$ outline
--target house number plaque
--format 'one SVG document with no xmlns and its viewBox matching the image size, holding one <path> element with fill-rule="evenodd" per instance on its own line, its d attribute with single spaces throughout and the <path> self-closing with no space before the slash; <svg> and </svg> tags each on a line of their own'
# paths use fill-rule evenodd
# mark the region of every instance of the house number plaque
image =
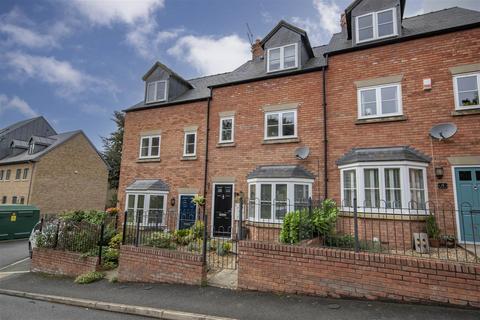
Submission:
<svg viewBox="0 0 480 320">
<path fill-rule="evenodd" d="M 443 190 L 448 189 L 448 184 L 446 183 L 438 183 L 438 189 L 439 189 Z"/>
</svg>

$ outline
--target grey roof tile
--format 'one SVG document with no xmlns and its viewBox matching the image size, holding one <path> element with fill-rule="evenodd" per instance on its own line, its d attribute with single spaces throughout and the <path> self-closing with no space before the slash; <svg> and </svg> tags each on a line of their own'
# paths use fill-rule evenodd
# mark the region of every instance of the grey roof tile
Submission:
<svg viewBox="0 0 480 320">
<path fill-rule="evenodd" d="M 247 179 L 262 178 L 291 178 L 310 179 L 314 179 L 315 177 L 314 175 L 300 165 L 267 165 L 263 166 L 259 166 L 253 171 L 247 175 Z"/>
<path fill-rule="evenodd" d="M 7 134 L 7 133 L 12 131 L 30 122 L 32 122 L 40 118 L 42 118 L 42 116 L 37 117 L 20 121 L 8 126 L 4 128 L 0 128 L 0 137 L 3 135 Z"/>
<path fill-rule="evenodd" d="M 82 132 L 78 130 L 76 131 L 68 132 L 50 136 L 48 138 L 52 143 L 45 148 L 35 153 L 31 154 L 27 150 L 17 155 L 13 156 L 8 156 L 0 160 L 0 165 L 14 163 L 26 162 L 31 161 L 36 161 L 45 154 L 68 140 L 77 134 Z M 40 136 L 36 138 L 41 138 Z"/>
<path fill-rule="evenodd" d="M 454 7 L 416 16 L 404 18 L 402 22 L 402 32 L 400 36 L 376 41 L 367 42 L 362 44 L 354 45 L 351 39 L 347 39 L 346 34 L 341 32 L 333 35 L 328 46 L 328 53 L 334 53 L 338 51 L 350 49 L 354 47 L 357 48 L 368 47 L 373 44 L 386 42 L 390 40 L 394 41 L 394 39 L 402 39 L 438 31 L 445 30 L 477 23 L 480 23 L 480 12 L 458 7 Z"/>
<path fill-rule="evenodd" d="M 430 163 L 431 158 L 417 150 L 408 146 L 396 146 L 392 147 L 385 147 L 363 148 L 354 148 L 345 154 L 336 162 L 338 166 L 362 162 L 396 161 L 410 161 L 426 163 Z"/>
<path fill-rule="evenodd" d="M 132 183 L 126 188 L 126 191 L 169 191 L 170 189 L 168 184 L 163 181 L 159 179 L 146 179 L 142 180 L 136 180 Z"/>
</svg>

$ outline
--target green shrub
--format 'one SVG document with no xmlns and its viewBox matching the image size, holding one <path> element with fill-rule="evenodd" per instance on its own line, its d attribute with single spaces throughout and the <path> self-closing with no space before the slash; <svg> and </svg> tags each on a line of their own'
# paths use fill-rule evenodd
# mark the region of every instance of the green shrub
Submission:
<svg viewBox="0 0 480 320">
<path fill-rule="evenodd" d="M 322 202 L 321 208 L 315 208 L 312 213 L 311 217 L 314 230 L 313 231 L 319 236 L 326 236 L 331 234 L 335 226 L 338 214 L 338 209 L 336 203 L 332 200 L 328 199 Z"/>
<path fill-rule="evenodd" d="M 86 284 L 101 280 L 104 276 L 104 273 L 95 271 L 93 271 L 78 276 L 74 281 L 75 283 L 80 284 Z"/>
<path fill-rule="evenodd" d="M 114 269 L 119 265 L 115 263 L 110 261 L 104 261 L 106 262 L 102 262 L 102 269 L 105 270 L 110 270 Z"/>
<path fill-rule="evenodd" d="M 56 236 L 57 226 L 56 224 L 44 224 L 42 232 L 38 231 L 37 233 L 36 240 L 36 246 L 40 248 L 53 248 L 55 245 L 55 240 Z"/>
<path fill-rule="evenodd" d="M 106 262 L 111 262 L 115 264 L 118 264 L 119 254 L 119 249 L 115 249 L 113 248 L 109 247 L 105 250 L 103 251 L 103 255 L 102 260 Z"/>
<path fill-rule="evenodd" d="M 217 255 L 222 256 L 228 255 L 230 252 L 232 248 L 232 244 L 229 242 L 222 242 L 224 243 L 219 243 L 218 242 L 216 251 Z"/>
<path fill-rule="evenodd" d="M 287 213 L 284 218 L 280 235 L 280 242 L 292 244 L 297 243 L 302 240 L 311 238 L 313 230 L 309 215 L 308 209 L 304 209 Z"/>
<path fill-rule="evenodd" d="M 192 235 L 191 230 L 187 229 L 185 230 L 177 230 L 173 233 L 174 241 L 179 245 L 187 245 L 193 240 L 194 240 Z"/>
<path fill-rule="evenodd" d="M 150 235 L 150 239 L 147 241 L 146 245 L 148 246 L 160 248 L 173 249 L 176 247 L 174 241 L 172 234 L 171 234 L 167 232 L 155 232 Z"/>
<path fill-rule="evenodd" d="M 214 239 L 212 239 L 208 241 L 207 246 L 208 250 L 211 251 L 215 251 L 217 248 L 217 241 Z"/>
<path fill-rule="evenodd" d="M 190 231 L 194 239 L 203 239 L 204 231 L 204 224 L 202 221 L 198 220 L 197 220 L 194 225 L 190 228 Z"/>
<path fill-rule="evenodd" d="M 440 230 L 437 224 L 436 219 L 434 215 L 429 215 L 426 219 L 426 231 L 430 239 L 435 239 L 435 240 L 439 239 L 440 235 Z"/>
<path fill-rule="evenodd" d="M 188 251 L 195 252 L 201 252 L 202 250 L 203 244 L 203 240 L 199 239 L 196 239 L 189 243 L 188 242 L 187 249 Z"/>
<path fill-rule="evenodd" d="M 346 235 L 332 235 L 325 237 L 325 245 L 328 246 L 344 248 L 354 248 L 355 242 L 354 236 L 348 234 Z"/>
<path fill-rule="evenodd" d="M 117 234 L 111 238 L 109 243 L 109 247 L 115 249 L 119 249 L 123 239 L 123 234 L 121 233 L 119 233 Z"/>
<path fill-rule="evenodd" d="M 90 210 L 84 211 L 86 210 L 78 210 L 74 211 L 71 211 L 63 213 L 60 218 L 64 221 L 67 222 L 89 222 L 93 224 L 99 225 L 100 224 L 104 221 L 108 214 L 104 211 Z"/>
</svg>

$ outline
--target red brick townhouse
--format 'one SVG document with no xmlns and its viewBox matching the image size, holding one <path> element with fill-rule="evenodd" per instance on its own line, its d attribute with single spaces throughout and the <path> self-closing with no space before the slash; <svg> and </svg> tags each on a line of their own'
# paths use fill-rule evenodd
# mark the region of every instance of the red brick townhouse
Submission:
<svg viewBox="0 0 480 320">
<path fill-rule="evenodd" d="M 322 118 L 322 94 L 325 46 L 312 48 L 306 32 L 282 21 L 261 41 L 255 44 L 252 58 L 233 72 L 189 80 L 184 79 L 161 63 L 156 63 L 143 77 L 146 88 L 145 100 L 126 110 L 125 133 L 121 171 L 120 204 L 129 210 L 156 210 L 166 213 L 164 222 L 170 229 L 187 227 L 195 217 L 195 207 L 190 203 L 194 194 L 206 194 L 208 212 L 212 212 L 212 226 L 214 233 L 225 232 L 229 237 L 233 220 L 235 194 L 242 193 L 264 201 L 262 212 L 251 212 L 252 218 L 260 218 L 264 221 L 280 222 L 285 212 L 285 205 L 299 204 L 314 195 L 318 198 L 323 167 Z M 297 160 L 295 150 L 300 146 L 310 146 L 309 160 Z M 276 210 L 272 199 L 280 201 L 284 208 Z M 148 223 L 148 215 L 144 215 L 144 222 Z"/>
<path fill-rule="evenodd" d="M 465 241 L 472 241 L 476 230 L 475 240 L 480 241 L 480 213 L 480 189 L 480 13 L 458 7 L 403 19 L 405 1 L 396 0 L 372 1 L 353 1 L 346 10 L 342 20 L 342 31 L 331 38 L 328 50 L 328 69 L 326 80 L 329 197 L 342 201 L 344 206 L 351 206 L 355 194 L 360 207 L 368 207 L 365 211 L 383 213 L 378 217 L 385 219 L 384 213 L 420 213 L 428 206 L 437 216 L 437 222 L 445 232 Z M 440 141 L 429 134 L 432 128 L 442 124 L 458 130 L 452 137 Z M 390 228 L 390 238 L 395 232 Z"/>
<path fill-rule="evenodd" d="M 258 205 L 250 206 L 245 218 L 279 225 L 287 209 L 305 205 L 305 199 L 330 197 L 349 207 L 355 194 L 360 206 L 375 207 L 383 213 L 403 212 L 400 208 L 423 210 L 436 198 L 453 203 L 456 188 L 459 201 L 468 196 L 467 187 L 473 190 L 480 181 L 479 119 L 480 12 L 456 8 L 403 19 L 404 1 L 381 1 L 365 0 L 353 2 L 345 12 L 342 32 L 334 35 L 328 46 L 311 47 L 306 32 L 283 21 L 252 47 L 252 59 L 232 72 L 186 80 L 158 61 L 145 75 L 145 100 L 126 110 L 125 130 L 119 194 L 120 206 L 128 211 L 163 212 L 162 223 L 171 229 L 188 227 L 197 215 L 191 200 L 194 194 L 205 194 L 213 235 L 230 236 L 237 209 L 233 198 L 241 193 Z M 441 142 L 428 137 L 430 128 L 441 123 L 454 123 L 459 131 L 452 137 Z M 143 224 L 149 224 L 149 214 L 143 214 Z M 472 201 L 479 201 L 471 191 Z"/>
</svg>

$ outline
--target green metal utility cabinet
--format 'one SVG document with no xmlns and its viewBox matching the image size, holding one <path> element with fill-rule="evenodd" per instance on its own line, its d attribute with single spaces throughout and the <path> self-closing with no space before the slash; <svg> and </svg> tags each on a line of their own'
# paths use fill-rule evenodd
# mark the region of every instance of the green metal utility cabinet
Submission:
<svg viewBox="0 0 480 320">
<path fill-rule="evenodd" d="M 6 240 L 15 239 L 28 238 L 33 228 L 40 218 L 40 210 L 34 206 L 26 205 L 0 205 L 0 240 Z"/>
</svg>

